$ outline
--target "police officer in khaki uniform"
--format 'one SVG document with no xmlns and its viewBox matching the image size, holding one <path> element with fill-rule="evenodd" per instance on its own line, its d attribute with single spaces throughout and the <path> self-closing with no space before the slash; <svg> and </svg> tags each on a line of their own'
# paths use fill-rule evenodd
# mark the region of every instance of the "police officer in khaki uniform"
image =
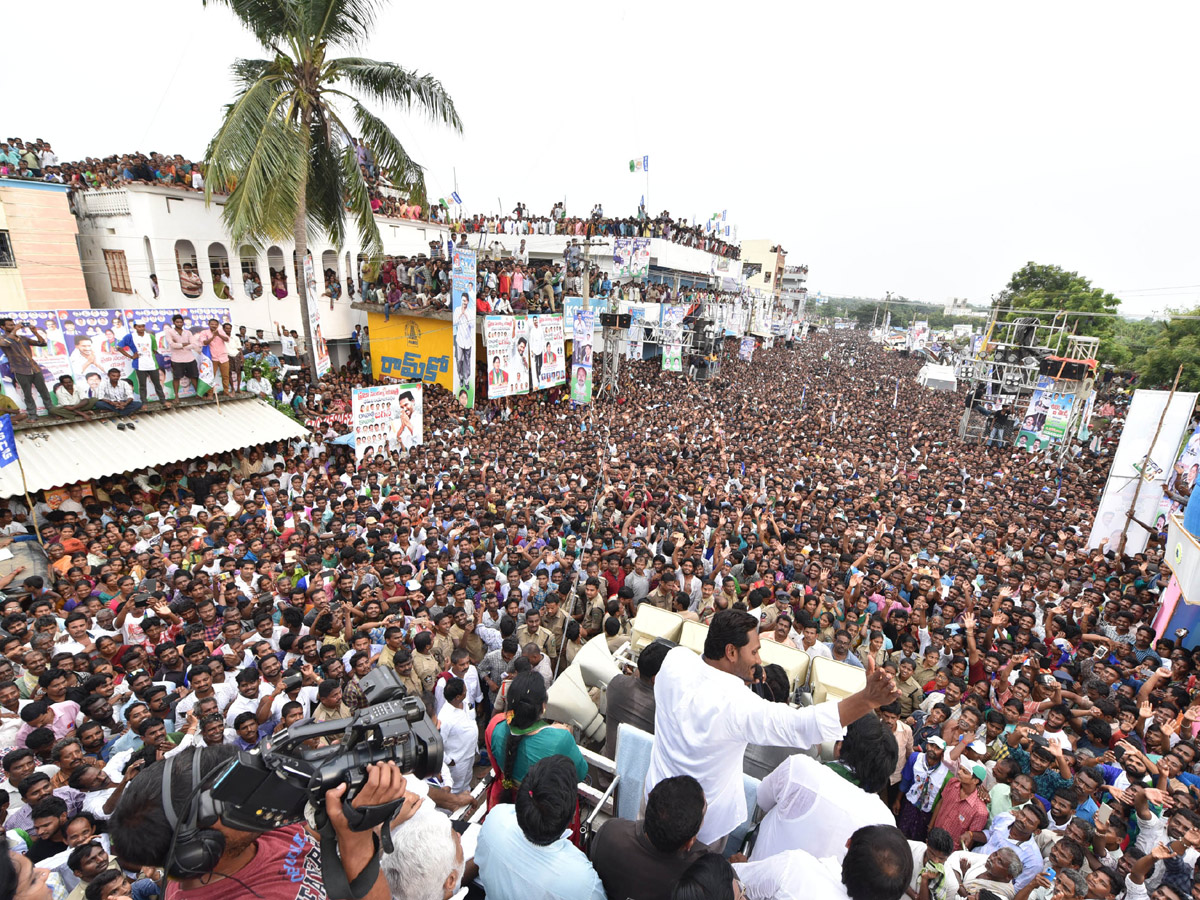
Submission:
<svg viewBox="0 0 1200 900">
<path fill-rule="evenodd" d="M 570 619 L 565 611 L 560 608 L 561 595 L 557 592 L 552 592 L 546 596 L 542 614 L 542 628 L 551 632 L 555 648 L 562 648 L 564 631 Z"/>
<path fill-rule="evenodd" d="M 416 651 L 412 656 L 413 671 L 421 685 L 421 696 L 426 706 L 427 711 L 432 714 L 434 707 L 433 702 L 435 685 L 437 677 L 443 669 L 432 652 L 434 637 L 428 632 L 420 632 L 414 639 L 414 646 Z"/>
<path fill-rule="evenodd" d="M 529 643 L 537 644 L 545 655 L 552 658 L 557 656 L 557 645 L 551 632 L 547 629 L 541 627 L 541 614 L 531 609 L 526 615 L 525 625 L 521 626 L 516 633 L 517 638 L 522 647 Z"/>
<path fill-rule="evenodd" d="M 403 647 L 393 655 L 393 665 L 403 684 L 411 696 L 421 698 L 425 690 L 420 679 L 415 673 L 412 653 Z"/>
<path fill-rule="evenodd" d="M 434 617 L 434 630 L 432 634 L 432 654 L 436 659 L 439 666 L 439 672 L 448 670 L 450 665 L 450 658 L 455 647 L 453 639 L 450 635 L 450 629 L 453 623 L 453 614 L 448 607 Z"/>
</svg>

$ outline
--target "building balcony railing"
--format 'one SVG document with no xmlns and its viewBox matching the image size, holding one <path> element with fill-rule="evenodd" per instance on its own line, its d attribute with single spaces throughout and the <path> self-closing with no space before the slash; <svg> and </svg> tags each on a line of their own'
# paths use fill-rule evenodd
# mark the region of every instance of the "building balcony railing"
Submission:
<svg viewBox="0 0 1200 900">
<path fill-rule="evenodd" d="M 127 216 L 131 214 L 127 191 L 123 188 L 84 191 L 76 192 L 73 196 L 74 209 L 77 216 L 90 217 Z"/>
</svg>

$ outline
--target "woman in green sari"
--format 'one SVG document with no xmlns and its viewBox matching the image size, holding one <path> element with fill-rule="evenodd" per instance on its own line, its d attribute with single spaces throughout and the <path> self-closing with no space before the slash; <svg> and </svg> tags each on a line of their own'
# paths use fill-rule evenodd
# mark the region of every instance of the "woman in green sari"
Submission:
<svg viewBox="0 0 1200 900">
<path fill-rule="evenodd" d="M 506 699 L 507 711 L 494 717 L 486 732 L 486 743 L 494 777 L 488 793 L 488 809 L 500 802 L 511 802 L 515 791 L 527 772 L 536 762 L 549 756 L 564 755 L 573 762 L 580 782 L 586 778 L 588 767 L 567 725 L 547 723 L 543 718 L 547 701 L 547 690 L 542 676 L 535 671 L 517 674 L 508 688 Z"/>
</svg>

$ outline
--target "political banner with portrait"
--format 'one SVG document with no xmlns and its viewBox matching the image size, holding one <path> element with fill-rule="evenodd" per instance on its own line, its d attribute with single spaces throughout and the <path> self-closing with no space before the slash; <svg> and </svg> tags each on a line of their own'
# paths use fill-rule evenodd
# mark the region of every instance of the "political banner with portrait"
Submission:
<svg viewBox="0 0 1200 900">
<path fill-rule="evenodd" d="M 474 251 L 456 247 L 452 252 L 451 293 L 454 351 L 454 395 L 464 408 L 473 408 L 475 397 L 477 286 L 476 277 L 476 256 Z"/>
<path fill-rule="evenodd" d="M 529 327 L 528 318 L 524 315 L 512 316 L 512 342 L 508 364 L 511 388 L 510 393 L 516 395 L 529 393 L 531 386 L 528 331 Z"/>
<path fill-rule="evenodd" d="M 220 382 L 218 372 L 213 365 L 209 351 L 196 340 L 193 356 L 197 366 L 198 382 L 193 384 L 191 377 L 176 378 L 167 356 L 167 364 L 163 371 L 163 383 L 169 397 L 184 398 L 205 394 Z M 164 326 L 156 328 L 147 324 L 147 331 L 154 330 L 161 354 L 165 345 L 162 332 L 174 327 L 170 317 L 177 313 L 184 317 L 184 330 L 196 336 L 207 328 L 210 319 L 216 319 L 220 325 L 231 321 L 229 309 L 225 307 L 191 307 L 162 311 L 169 313 Z M 131 311 L 127 318 L 132 328 L 133 323 L 143 311 Z M 148 395 L 154 392 L 152 387 Z"/>
<path fill-rule="evenodd" d="M 627 347 L 627 358 L 632 361 L 641 361 L 643 353 L 644 324 L 646 319 L 646 310 L 641 307 L 635 306 L 630 308 L 630 323 Z"/>
<path fill-rule="evenodd" d="M 574 327 L 575 313 L 583 308 L 583 298 L 575 296 L 565 296 L 563 300 L 564 332 L 564 340 L 573 340 L 574 336 Z"/>
<path fill-rule="evenodd" d="M 1055 443 L 1061 443 L 1066 437 L 1068 425 L 1075 399 L 1075 392 L 1078 387 L 1078 382 L 1056 380 L 1043 395 L 1043 402 L 1046 408 L 1046 417 L 1043 426 L 1043 436 Z"/>
<path fill-rule="evenodd" d="M 565 357 L 563 333 L 564 329 L 562 314 L 544 314 L 528 316 L 529 359 L 532 371 L 531 377 L 533 390 L 542 390 L 564 383 L 566 379 Z"/>
<path fill-rule="evenodd" d="M 184 315 L 185 329 L 195 334 L 205 329 L 211 317 L 223 323 L 231 320 L 227 307 L 167 307 L 146 309 L 79 309 L 0 312 L 0 317 L 10 316 L 19 323 L 27 322 L 35 326 L 46 341 L 46 347 L 33 347 L 33 357 L 40 367 L 50 390 L 62 375 L 71 374 L 80 390 L 98 389 L 107 378 L 108 369 L 121 369 L 122 376 L 137 384 L 131 361 L 116 350 L 116 346 L 133 328 L 134 321 L 144 321 L 148 332 L 156 335 L 159 347 L 158 360 L 167 399 L 175 398 L 177 392 L 162 336 L 176 314 Z M 200 384 L 185 378 L 177 393 L 181 398 L 205 393 L 218 380 L 210 357 L 202 349 L 195 352 Z M 5 393 L 23 405 L 23 396 L 15 387 L 7 361 L 0 353 L 0 385 Z M 38 410 L 43 411 L 41 399 L 35 390 L 34 395 Z M 17 332 L 32 336 L 31 330 L 23 325 Z M 150 402 L 158 399 L 152 388 L 147 397 Z"/>
<path fill-rule="evenodd" d="M 662 371 L 682 372 L 683 323 L 688 307 L 681 305 L 664 305 L 662 309 L 662 318 L 661 341 L 663 346 L 662 365 Z"/>
<path fill-rule="evenodd" d="M 13 311 L 0 311 L 0 318 L 12 318 L 18 325 L 17 334 L 34 339 L 33 327 L 46 342 L 46 346 L 33 346 L 31 352 L 35 363 L 41 370 L 48 392 L 52 393 L 54 386 L 62 375 L 72 375 L 66 342 L 58 316 L 58 310 L 17 310 Z M 6 355 L 0 350 L 0 380 L 5 394 L 13 399 L 21 408 L 25 408 L 24 396 L 16 384 Z M 32 394 L 38 413 L 44 413 L 45 407 L 38 391 L 33 388 Z"/>
<path fill-rule="evenodd" d="M 614 272 L 615 277 L 628 277 L 644 281 L 648 276 L 650 263 L 650 239 L 642 237 L 615 238 L 613 254 Z"/>
<path fill-rule="evenodd" d="M 487 362 L 488 399 L 495 399 L 512 396 L 513 380 L 509 371 L 509 367 L 513 344 L 513 316 L 486 316 L 484 321 Z"/>
<path fill-rule="evenodd" d="M 355 388 L 352 393 L 352 424 L 357 462 L 394 451 L 406 450 L 423 442 L 423 385 L 390 383 L 363 388 Z"/>
<path fill-rule="evenodd" d="M 319 305 L 321 297 L 318 288 L 315 266 L 311 250 L 307 250 L 304 262 L 304 272 L 310 330 L 313 344 L 313 368 L 318 378 L 330 371 L 331 363 L 328 348 L 321 329 L 319 317 Z"/>
<path fill-rule="evenodd" d="M 573 351 L 570 384 L 571 400 L 577 403 L 590 403 L 592 398 L 593 368 L 593 343 L 595 323 L 595 312 L 591 310 L 578 310 L 575 314 Z"/>
<path fill-rule="evenodd" d="M 109 369 L 117 367 L 126 378 L 132 369 L 132 362 L 117 350 L 117 345 L 126 335 L 129 329 L 123 311 L 118 309 L 73 309 L 59 311 L 59 318 L 72 372 L 79 389 L 98 391 L 103 383 L 107 382 Z"/>
<path fill-rule="evenodd" d="M 747 362 L 751 362 L 756 348 L 756 338 L 747 336 L 742 338 L 739 351 L 739 358 Z"/>
<path fill-rule="evenodd" d="M 1049 376 L 1041 375 L 1038 380 L 1027 407 L 1015 444 L 1033 450 L 1063 441 L 1074 400 L 1074 391 L 1076 384 L 1072 382 L 1061 382 Z"/>
</svg>

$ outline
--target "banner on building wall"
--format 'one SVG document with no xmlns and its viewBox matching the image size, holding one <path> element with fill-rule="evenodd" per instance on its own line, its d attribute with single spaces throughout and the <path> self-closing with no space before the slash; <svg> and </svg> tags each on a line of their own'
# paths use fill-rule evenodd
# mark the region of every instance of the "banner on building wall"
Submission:
<svg viewBox="0 0 1200 900">
<path fill-rule="evenodd" d="M 615 238 L 613 254 L 614 275 L 619 278 L 632 278 L 643 280 L 648 277 L 650 264 L 650 239 L 641 237 Z"/>
<path fill-rule="evenodd" d="M 375 378 L 408 382 L 437 383 L 448 391 L 454 391 L 452 323 L 441 320 L 409 316 L 394 315 L 386 319 L 382 313 L 367 313 L 372 351 L 370 359 Z"/>
<path fill-rule="evenodd" d="M 592 366 L 595 311 L 589 310 L 578 310 L 575 314 L 573 351 L 570 381 L 571 400 L 578 403 L 591 403 L 593 370 Z"/>
<path fill-rule="evenodd" d="M 45 346 L 31 348 L 51 393 L 61 375 L 71 375 L 82 392 L 97 391 L 107 379 L 108 369 L 116 368 L 137 387 L 138 381 L 130 360 L 116 349 L 118 344 L 131 332 L 135 321 L 145 321 L 147 333 L 155 335 L 159 348 L 158 362 L 167 399 L 194 396 L 207 391 L 217 380 L 209 357 L 201 349 L 194 353 L 201 384 L 193 384 L 191 379 L 183 379 L 177 391 L 162 336 L 176 314 L 184 315 L 186 330 L 194 334 L 205 329 L 211 317 L 223 323 L 230 321 L 229 309 L 224 307 L 169 307 L 150 309 L 89 309 L 0 311 L 0 316 L 35 326 L 46 342 Z M 0 386 L 22 406 L 25 398 L 13 381 L 7 359 L 0 352 Z M 33 338 L 33 331 L 22 323 L 17 332 Z M 34 398 L 39 412 L 45 411 L 40 396 L 35 389 Z M 152 387 L 146 398 L 152 402 L 159 399 Z"/>
<path fill-rule="evenodd" d="M 421 384 L 385 384 L 363 388 L 354 388 L 352 395 L 352 417 L 356 458 L 360 462 L 381 453 L 406 450 L 423 442 L 423 390 Z"/>
<path fill-rule="evenodd" d="M 131 361 L 117 350 L 117 345 L 129 332 L 123 310 L 114 309 L 60 310 L 60 317 L 72 372 L 78 387 L 98 390 L 107 379 L 108 370 L 115 367 L 121 371 L 122 377 L 127 377 L 131 369 Z"/>
<path fill-rule="evenodd" d="M 315 359 L 313 361 L 316 375 L 320 377 L 330 370 L 331 364 L 327 346 L 320 326 L 319 313 L 319 304 L 321 296 L 317 288 L 316 272 L 311 250 L 307 250 L 304 263 L 304 271 L 310 329 L 314 346 L 313 351 Z"/>
<path fill-rule="evenodd" d="M 682 372 L 683 321 L 686 315 L 687 307 L 680 305 L 664 305 L 662 309 L 661 340 L 663 346 L 662 357 L 662 371 Z"/>
<path fill-rule="evenodd" d="M 566 378 L 564 342 L 563 333 L 564 329 L 563 316 L 559 314 L 546 314 L 528 316 L 529 359 L 531 366 L 532 389 L 541 390 L 565 383 Z"/>
<path fill-rule="evenodd" d="M 56 310 L 19 310 L 14 311 L 0 311 L 0 318 L 12 318 L 18 325 L 18 334 L 31 338 L 35 337 L 32 325 L 46 342 L 46 346 L 31 348 L 34 361 L 41 370 L 50 394 L 61 375 L 72 375 L 66 341 Z M 0 350 L 0 376 L 5 394 L 13 398 L 20 407 L 25 408 L 24 396 L 16 385 L 7 357 Z M 35 388 L 32 393 L 38 413 L 44 412 L 45 407 L 38 392 Z"/>
<path fill-rule="evenodd" d="M 454 395 L 464 408 L 473 408 L 475 398 L 477 285 L 476 280 L 476 257 L 474 251 L 456 247 L 453 252 L 452 263 L 451 291 L 454 349 Z"/>
<path fill-rule="evenodd" d="M 630 316 L 630 325 L 627 346 L 627 359 L 634 361 L 642 360 L 643 348 L 644 324 L 646 320 L 646 310 L 641 307 L 632 307 L 629 312 Z"/>
<path fill-rule="evenodd" d="M 739 354 L 739 358 L 747 362 L 751 362 L 756 348 L 756 340 L 752 337 L 743 337 L 740 344 Z"/>
<path fill-rule="evenodd" d="M 164 387 L 169 397 L 184 398 L 205 394 L 220 382 L 209 351 L 196 338 L 192 352 L 198 374 L 198 383 L 193 383 L 190 377 L 178 377 L 171 370 L 169 354 L 165 354 L 165 343 L 162 332 L 173 327 L 171 319 L 178 312 L 184 319 L 184 331 L 191 333 L 194 338 L 207 328 L 209 320 L 215 318 L 221 323 L 230 321 L 229 309 L 224 307 L 192 307 L 169 311 L 169 317 L 161 326 L 154 328 L 160 355 L 166 355 L 167 364 L 162 373 Z M 129 311 L 127 318 L 131 327 L 145 311 Z M 154 391 L 152 386 L 148 392 L 148 398 Z M 147 323 L 147 330 L 151 330 L 151 325 Z"/>
</svg>

